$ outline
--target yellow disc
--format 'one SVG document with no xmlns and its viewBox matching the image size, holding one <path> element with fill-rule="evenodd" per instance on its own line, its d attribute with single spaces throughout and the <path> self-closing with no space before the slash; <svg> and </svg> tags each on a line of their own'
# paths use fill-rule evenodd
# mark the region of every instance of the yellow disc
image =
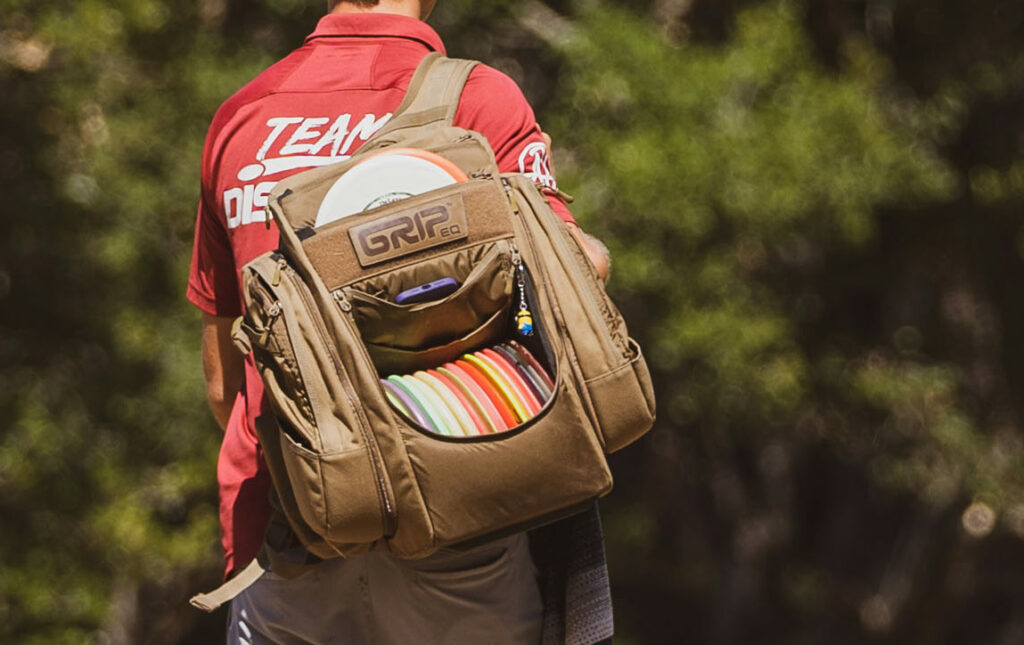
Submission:
<svg viewBox="0 0 1024 645">
<path fill-rule="evenodd" d="M 486 357 L 475 354 L 465 354 L 463 358 L 479 368 L 495 386 L 512 409 L 520 423 L 528 420 L 531 416 L 529 410 L 523 402 L 519 400 L 513 389 L 496 367 L 492 365 Z"/>
</svg>

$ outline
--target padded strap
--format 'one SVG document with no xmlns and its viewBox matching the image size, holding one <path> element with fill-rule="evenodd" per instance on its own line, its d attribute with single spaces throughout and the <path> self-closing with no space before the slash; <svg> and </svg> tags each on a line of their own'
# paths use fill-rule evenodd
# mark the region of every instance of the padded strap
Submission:
<svg viewBox="0 0 1024 645">
<path fill-rule="evenodd" d="M 213 612 L 221 606 L 234 598 L 258 580 L 266 570 L 255 557 L 246 568 L 216 589 L 206 594 L 198 594 L 190 599 L 190 605 L 206 612 Z"/>
<path fill-rule="evenodd" d="M 436 52 L 431 52 L 419 64 L 402 101 L 387 124 L 373 137 L 382 139 L 401 130 L 420 127 L 435 123 L 451 125 L 455 115 L 464 86 L 473 68 L 477 65 L 477 61 L 447 58 Z"/>
</svg>

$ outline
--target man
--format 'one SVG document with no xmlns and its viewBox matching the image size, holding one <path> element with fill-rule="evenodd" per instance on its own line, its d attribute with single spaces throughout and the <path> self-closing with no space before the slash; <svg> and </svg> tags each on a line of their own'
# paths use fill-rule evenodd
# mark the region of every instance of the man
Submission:
<svg viewBox="0 0 1024 645">
<path fill-rule="evenodd" d="M 224 103 L 215 116 L 207 136 L 202 165 L 202 189 L 187 297 L 203 311 L 202 354 L 209 405 L 225 434 L 218 463 L 222 536 L 228 574 L 245 566 L 259 549 L 269 516 L 269 478 L 260 454 L 252 422 L 264 411 L 262 384 L 252 362 L 239 356 L 230 339 L 231 322 L 241 313 L 239 271 L 248 261 L 277 246 L 277 227 L 267 223 L 266 197 L 274 184 L 292 173 L 345 159 L 384 125 L 401 100 L 417 64 L 429 51 L 445 51 L 437 34 L 423 22 L 436 0 L 337 0 L 302 46 L 268 69 Z M 446 552 L 419 562 L 400 562 L 381 554 L 325 562 L 299 578 L 285 580 L 269 573 L 233 602 L 228 642 L 395 643 L 538 642 L 541 628 L 541 601 L 525 536 L 519 535 L 464 553 Z M 546 139 L 515 82 L 482 64 L 470 74 L 455 117 L 455 125 L 483 133 L 492 144 L 501 170 L 524 172 L 555 190 Z M 607 257 L 581 234 L 561 198 L 551 196 L 552 208 L 581 239 L 602 275 L 607 273 Z M 607 629 L 597 629 L 599 639 L 610 635 L 610 614 Z"/>
</svg>

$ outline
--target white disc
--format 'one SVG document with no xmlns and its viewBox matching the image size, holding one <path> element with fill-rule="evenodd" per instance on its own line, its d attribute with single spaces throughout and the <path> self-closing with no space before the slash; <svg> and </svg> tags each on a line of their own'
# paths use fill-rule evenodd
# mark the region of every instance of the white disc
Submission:
<svg viewBox="0 0 1024 645">
<path fill-rule="evenodd" d="M 339 178 L 328 191 L 320 206 L 314 226 L 318 227 L 333 221 L 415 195 L 456 183 L 457 179 L 446 169 L 427 159 L 404 154 L 383 154 L 370 158 L 355 166 Z"/>
</svg>

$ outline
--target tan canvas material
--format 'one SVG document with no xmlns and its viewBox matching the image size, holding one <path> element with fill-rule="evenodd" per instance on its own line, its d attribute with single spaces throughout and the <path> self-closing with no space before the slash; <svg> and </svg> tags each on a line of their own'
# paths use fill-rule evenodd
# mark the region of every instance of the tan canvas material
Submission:
<svg viewBox="0 0 1024 645">
<path fill-rule="evenodd" d="M 270 209 L 281 233 L 280 248 L 251 262 L 242 272 L 246 314 L 237 323 L 234 336 L 241 352 L 253 352 L 273 413 L 258 420 L 257 430 L 282 512 L 306 550 L 323 559 L 382 549 L 401 558 L 421 558 L 445 546 L 474 543 L 569 515 L 612 489 L 605 455 L 634 441 L 653 425 L 653 391 L 643 356 L 578 243 L 549 206 L 541 190 L 522 174 L 501 174 L 485 137 L 451 125 L 461 90 L 474 63 L 431 55 L 419 67 L 404 101 L 391 120 L 348 161 L 300 173 L 277 184 L 270 197 Z M 391 408 L 378 379 L 432 367 L 514 337 L 543 363 L 556 382 L 553 394 L 536 416 L 510 431 L 472 437 L 445 437 L 417 426 Z M 444 156 L 467 173 L 469 180 L 313 228 L 325 192 L 353 165 L 388 146 L 425 149 Z M 418 215 L 443 213 L 458 230 L 432 237 L 427 229 L 413 242 L 387 236 L 391 226 Z M 411 305 L 395 305 L 394 296 L 403 290 L 449 275 L 462 285 L 444 299 Z M 513 318 L 521 276 L 536 330 L 530 337 L 516 334 Z"/>
</svg>

